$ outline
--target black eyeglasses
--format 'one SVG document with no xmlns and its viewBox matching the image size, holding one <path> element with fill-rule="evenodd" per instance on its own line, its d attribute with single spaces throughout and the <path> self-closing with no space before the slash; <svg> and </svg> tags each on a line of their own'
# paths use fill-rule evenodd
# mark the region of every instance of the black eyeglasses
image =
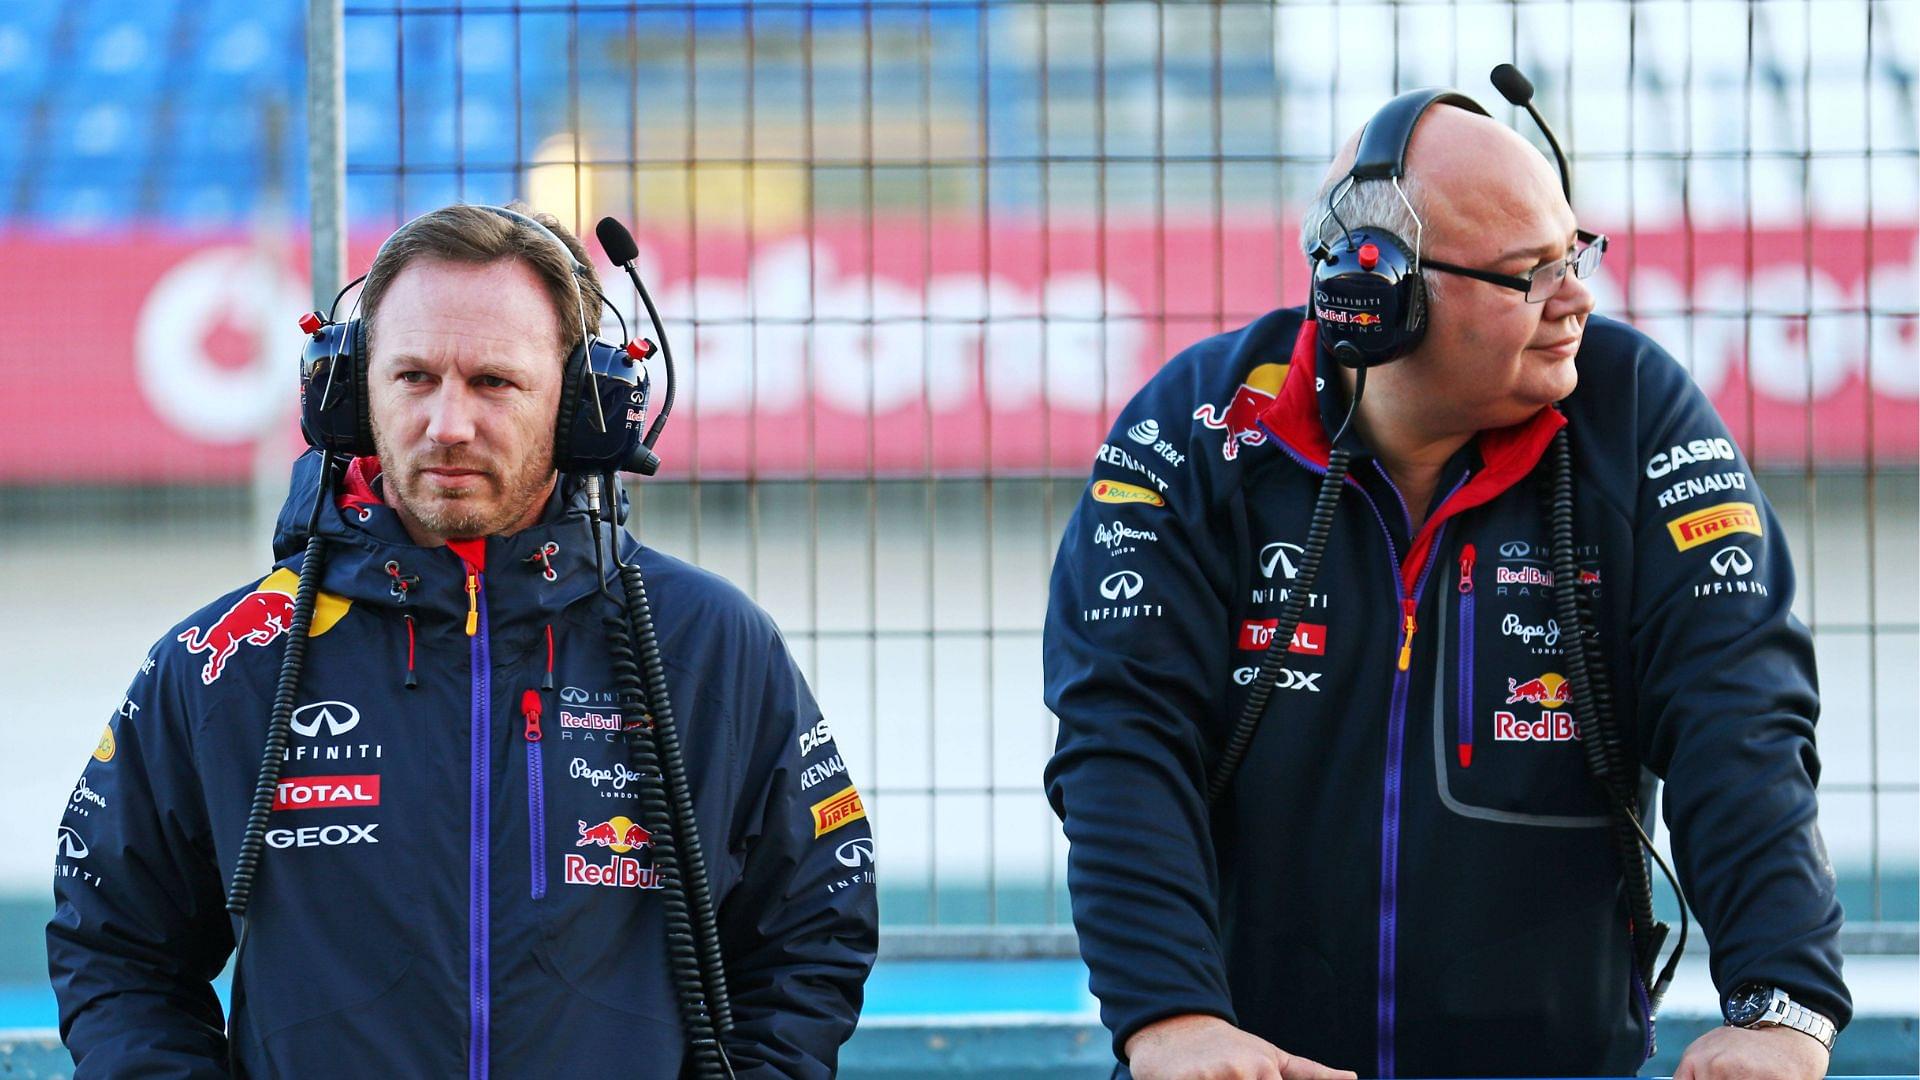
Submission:
<svg viewBox="0 0 1920 1080">
<path fill-rule="evenodd" d="M 1577 229 L 1575 238 L 1581 246 L 1563 258 L 1549 261 L 1523 275 L 1509 275 L 1465 267 L 1427 258 L 1420 259 L 1420 266 L 1504 286 L 1524 293 L 1528 303 L 1540 303 L 1557 294 L 1569 270 L 1579 279 L 1587 279 L 1599 268 L 1609 241 L 1605 235 Z"/>
</svg>

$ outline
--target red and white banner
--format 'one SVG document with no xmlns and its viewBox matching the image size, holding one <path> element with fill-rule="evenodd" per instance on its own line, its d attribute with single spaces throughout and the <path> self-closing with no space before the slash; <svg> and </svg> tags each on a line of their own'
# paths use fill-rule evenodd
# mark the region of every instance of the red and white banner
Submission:
<svg viewBox="0 0 1920 1080">
<path fill-rule="evenodd" d="M 667 477 L 1084 474 L 1113 414 L 1170 354 L 1209 334 L 1303 299 L 1305 271 L 1286 226 L 1011 224 L 912 219 L 823 223 L 808 236 L 643 236 L 641 269 L 668 323 L 683 383 L 661 449 Z M 291 449 L 299 313 L 307 307 L 303 249 L 263 250 L 245 235 L 152 234 L 106 238 L 0 233 L 0 352 L 8 390 L 0 399 L 0 482 L 227 482 L 248 476 L 262 432 Z M 1916 226 L 1693 232 L 1670 228 L 1617 236 L 1597 286 L 1605 313 L 1635 312 L 1637 322 L 1692 369 L 1748 452 L 1761 467 L 1920 460 L 1920 343 L 1916 343 Z M 352 265 L 363 268 L 379 236 L 356 240 Z M 622 277 L 602 267 L 618 299 Z"/>
</svg>

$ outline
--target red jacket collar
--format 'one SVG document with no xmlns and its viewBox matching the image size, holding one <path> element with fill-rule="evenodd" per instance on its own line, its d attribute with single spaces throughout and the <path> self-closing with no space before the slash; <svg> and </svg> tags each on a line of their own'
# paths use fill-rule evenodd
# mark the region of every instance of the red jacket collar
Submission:
<svg viewBox="0 0 1920 1080">
<path fill-rule="evenodd" d="M 1559 410 L 1545 406 L 1526 421 L 1506 427 L 1484 430 L 1475 435 L 1483 467 L 1455 492 L 1428 518 L 1408 551 L 1401 567 L 1410 596 L 1440 523 L 1459 513 L 1493 500 L 1531 472 L 1566 419 Z M 1316 322 L 1305 319 L 1294 344 L 1288 373 L 1276 398 L 1259 416 L 1260 425 L 1297 455 L 1323 469 L 1327 465 L 1332 444 L 1320 413 L 1315 376 L 1318 353 Z"/>
</svg>

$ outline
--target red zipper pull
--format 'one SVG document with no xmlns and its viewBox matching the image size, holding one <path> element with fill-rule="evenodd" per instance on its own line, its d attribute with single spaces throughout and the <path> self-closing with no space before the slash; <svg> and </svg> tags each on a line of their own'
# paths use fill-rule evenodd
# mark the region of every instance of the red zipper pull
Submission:
<svg viewBox="0 0 1920 1080">
<path fill-rule="evenodd" d="M 1403 603 L 1403 627 L 1404 635 L 1398 658 L 1398 671 L 1408 671 L 1410 664 L 1412 641 L 1417 629 L 1415 614 L 1415 600 L 1408 597 Z"/>
<path fill-rule="evenodd" d="M 524 691 L 521 701 L 521 710 L 525 719 L 524 737 L 527 742 L 540 742 L 543 736 L 541 725 L 542 706 L 537 691 L 529 689 Z"/>
<path fill-rule="evenodd" d="M 1476 552 L 1473 544 L 1469 543 L 1463 546 L 1460 558 L 1460 575 L 1458 585 L 1458 591 L 1462 594 L 1470 594 L 1473 590 L 1471 575 L 1475 564 Z"/>
</svg>

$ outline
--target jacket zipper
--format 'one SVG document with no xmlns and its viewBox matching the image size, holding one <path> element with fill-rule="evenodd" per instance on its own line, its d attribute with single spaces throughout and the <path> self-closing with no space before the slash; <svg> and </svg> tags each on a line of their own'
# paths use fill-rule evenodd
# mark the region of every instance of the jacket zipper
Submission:
<svg viewBox="0 0 1920 1080">
<path fill-rule="evenodd" d="M 471 689 L 470 865 L 469 958 L 470 1015 L 469 1078 L 483 1080 L 488 1076 L 488 1055 L 490 1012 L 489 913 L 490 779 L 490 659 L 481 574 L 470 565 L 466 570 L 466 587 L 469 603 L 466 631 L 470 637 Z"/>
<path fill-rule="evenodd" d="M 1392 533 L 1371 494 L 1349 475 L 1347 482 L 1353 484 L 1372 510 L 1386 540 L 1393 572 L 1392 577 L 1402 617 L 1402 638 L 1396 663 L 1388 723 L 1383 795 L 1378 950 L 1377 1025 L 1377 1075 L 1387 1078 L 1395 1076 L 1395 1057 L 1397 930 L 1397 884 L 1402 761 L 1404 754 L 1411 643 L 1418 627 L 1414 614 L 1444 540 L 1446 523 L 1441 523 L 1409 597 L 1402 576 L 1400 559 Z M 1327 470 L 1304 459 L 1283 441 L 1275 440 L 1284 452 L 1308 470 L 1323 476 Z M 1469 469 L 1441 501 L 1442 506 L 1472 478 Z M 1406 515 L 1406 504 L 1389 476 L 1385 477 Z"/>
<path fill-rule="evenodd" d="M 526 748 L 531 876 L 530 895 L 533 900 L 543 900 L 546 891 L 543 771 L 541 743 L 543 736 L 541 725 L 542 713 L 539 694 L 530 688 L 523 693 L 521 708 L 524 719 L 524 737 Z"/>
<path fill-rule="evenodd" d="M 1473 750 L 1473 698 L 1475 593 L 1472 578 L 1476 555 L 1474 544 L 1464 544 L 1460 557 L 1460 574 L 1458 583 L 1459 605 L 1459 623 L 1457 725 L 1457 754 L 1460 767 L 1464 769 L 1471 767 Z"/>
</svg>

